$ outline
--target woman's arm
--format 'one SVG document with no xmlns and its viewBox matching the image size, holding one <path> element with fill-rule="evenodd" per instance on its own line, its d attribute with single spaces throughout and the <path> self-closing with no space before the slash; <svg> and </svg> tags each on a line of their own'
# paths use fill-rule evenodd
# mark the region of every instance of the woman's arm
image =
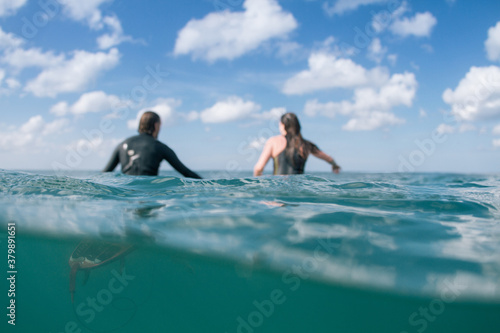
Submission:
<svg viewBox="0 0 500 333">
<path fill-rule="evenodd" d="M 312 153 L 315 157 L 316 157 L 323 160 L 332 165 L 332 171 L 335 173 L 339 173 L 341 168 L 340 167 L 334 160 L 332 157 L 322 151 L 318 149 L 310 153 Z"/>
<path fill-rule="evenodd" d="M 261 176 L 266 165 L 268 161 L 272 156 L 272 148 L 273 146 L 272 142 L 272 138 L 269 138 L 264 147 L 260 157 L 254 167 L 254 176 Z"/>
</svg>

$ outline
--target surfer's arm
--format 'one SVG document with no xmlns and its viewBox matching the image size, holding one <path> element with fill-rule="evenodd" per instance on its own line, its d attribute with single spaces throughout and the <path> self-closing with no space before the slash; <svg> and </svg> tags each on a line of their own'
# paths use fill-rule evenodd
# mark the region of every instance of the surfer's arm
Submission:
<svg viewBox="0 0 500 333">
<path fill-rule="evenodd" d="M 104 169 L 103 168 L 103 172 L 110 172 L 114 170 L 118 164 L 119 162 L 119 151 L 118 147 L 117 147 L 112 154 L 112 155 L 108 163 Z"/>
<path fill-rule="evenodd" d="M 260 157 L 254 167 L 254 176 L 261 176 L 266 165 L 269 160 L 272 156 L 272 147 L 273 147 L 271 139 L 270 138 L 266 143 Z"/>
<path fill-rule="evenodd" d="M 311 153 L 316 157 L 325 161 L 331 165 L 332 165 L 332 171 L 336 173 L 339 173 L 340 169 L 340 167 L 331 156 L 325 153 L 319 149 L 314 149 Z"/>
</svg>

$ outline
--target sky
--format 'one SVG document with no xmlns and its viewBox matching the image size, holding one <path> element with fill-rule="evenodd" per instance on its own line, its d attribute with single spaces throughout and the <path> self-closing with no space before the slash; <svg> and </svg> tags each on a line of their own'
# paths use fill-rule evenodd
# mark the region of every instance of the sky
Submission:
<svg viewBox="0 0 500 333">
<path fill-rule="evenodd" d="M 222 170 L 228 173 L 252 170 L 267 139 L 278 134 L 279 116 L 285 112 L 296 112 L 302 125 L 302 135 L 334 158 L 345 172 L 429 172 L 500 173 L 500 2 L 463 0 L 196 0 L 170 1 L 107 0 L 0 0 L 0 170 L 102 170 L 114 148 L 124 139 L 137 133 L 138 118 L 146 110 L 154 110 L 163 118 L 159 140 L 171 147 L 188 167 L 195 171 Z M 329 171 L 331 167 L 323 161 L 310 156 L 305 171 Z M 268 174 L 272 169 L 271 160 L 264 171 Z M 165 161 L 161 170 L 172 170 Z"/>
</svg>

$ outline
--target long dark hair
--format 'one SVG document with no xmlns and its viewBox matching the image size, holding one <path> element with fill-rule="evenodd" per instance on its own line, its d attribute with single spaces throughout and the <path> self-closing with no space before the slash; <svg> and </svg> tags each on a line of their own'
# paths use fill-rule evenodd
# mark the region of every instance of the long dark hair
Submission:
<svg viewBox="0 0 500 333">
<path fill-rule="evenodd" d="M 287 145 L 285 149 L 285 155 L 289 161 L 295 166 L 300 165 L 301 160 L 305 161 L 310 153 L 314 153 L 318 148 L 316 145 L 304 139 L 301 134 L 301 127 L 299 121 L 297 117 L 294 113 L 289 112 L 282 115 L 281 122 L 284 126 L 286 133 L 285 137 L 287 141 Z"/>
</svg>

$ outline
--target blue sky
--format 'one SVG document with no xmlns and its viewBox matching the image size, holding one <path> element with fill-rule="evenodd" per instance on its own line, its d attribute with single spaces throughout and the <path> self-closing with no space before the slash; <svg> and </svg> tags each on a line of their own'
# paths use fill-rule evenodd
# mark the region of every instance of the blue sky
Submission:
<svg viewBox="0 0 500 333">
<path fill-rule="evenodd" d="M 463 0 L 408 1 L 390 0 L 202 0 L 166 1 L 109 0 L 0 0 L 0 169 L 45 169 L 98 170 L 103 168 L 115 146 L 123 139 L 136 133 L 137 119 L 144 110 L 155 110 L 162 116 L 163 124 L 159 139 L 174 149 L 182 161 L 193 170 L 252 170 L 267 137 L 278 134 L 278 116 L 287 111 L 296 112 L 301 122 L 304 136 L 336 159 L 345 171 L 379 172 L 420 171 L 487 173 L 500 171 L 500 1 L 480 3 Z M 329 166 L 311 156 L 306 167 L 308 171 L 329 171 Z"/>
</svg>

